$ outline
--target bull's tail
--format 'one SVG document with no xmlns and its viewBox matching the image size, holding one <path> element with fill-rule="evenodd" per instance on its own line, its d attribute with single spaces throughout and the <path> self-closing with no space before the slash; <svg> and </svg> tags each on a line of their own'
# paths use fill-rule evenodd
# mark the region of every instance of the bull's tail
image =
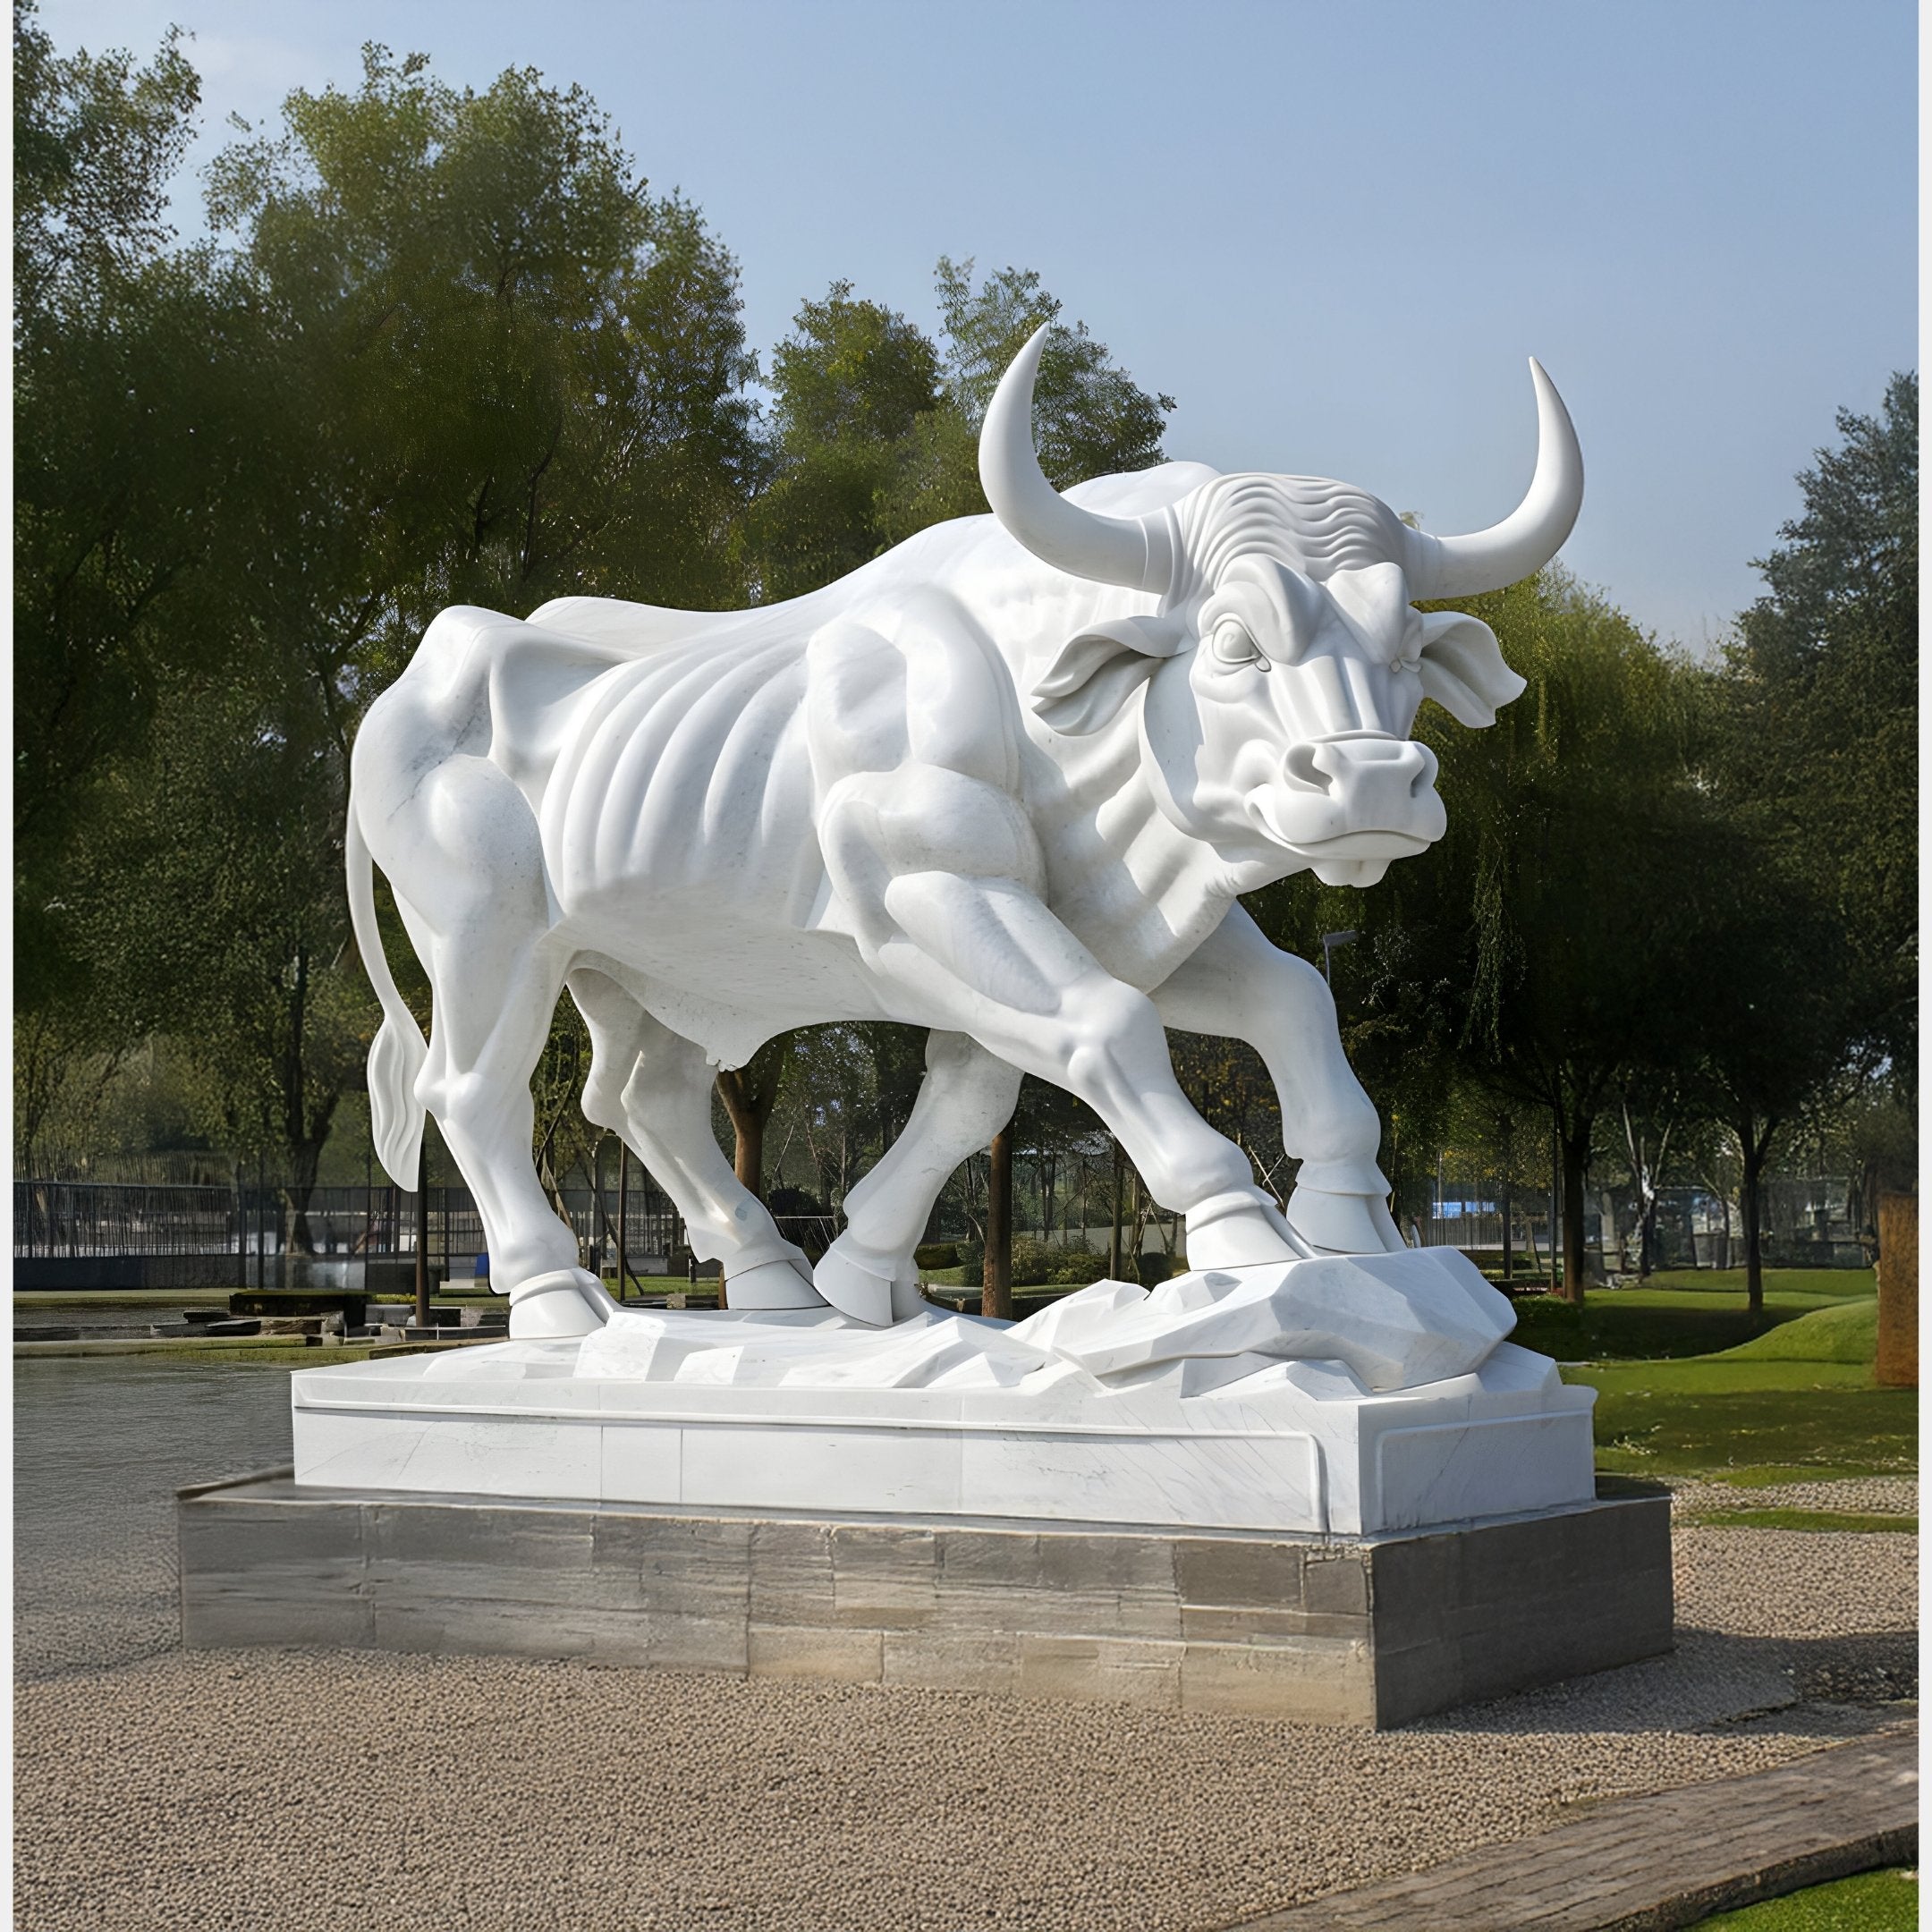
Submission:
<svg viewBox="0 0 1932 1932">
<path fill-rule="evenodd" d="M 418 1185 L 426 1109 L 416 1095 L 416 1081 L 427 1060 L 428 1046 L 390 972 L 383 949 L 375 899 L 373 859 L 360 829 L 352 791 L 345 842 L 348 894 L 352 928 L 366 971 L 382 1007 L 384 1018 L 372 1044 L 367 1066 L 372 1136 L 377 1158 L 397 1185 L 412 1191 Z"/>
</svg>

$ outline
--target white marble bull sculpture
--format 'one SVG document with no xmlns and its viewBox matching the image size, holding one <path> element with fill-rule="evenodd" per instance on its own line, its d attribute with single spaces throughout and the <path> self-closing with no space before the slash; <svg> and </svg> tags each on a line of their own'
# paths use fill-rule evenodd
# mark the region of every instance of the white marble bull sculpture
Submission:
<svg viewBox="0 0 1932 1932">
<path fill-rule="evenodd" d="M 936 526 L 818 593 L 751 611 L 704 614 L 573 597 L 518 619 L 472 607 L 441 614 L 402 676 L 371 707 L 355 745 L 346 851 L 353 926 L 386 1015 L 369 1061 L 374 1136 L 385 1168 L 409 1187 L 428 1107 L 476 1194 L 514 1336 L 587 1334 L 613 1308 L 534 1176 L 530 1080 L 561 989 L 572 992 L 595 1046 L 583 1108 L 625 1140 L 678 1206 L 698 1254 L 722 1261 L 733 1308 L 833 1307 L 879 1325 L 919 1308 L 912 1252 L 945 1179 L 1011 1115 L 1022 1072 L 1072 1090 L 1109 1125 L 1159 1203 L 1185 1214 L 1190 1264 L 1208 1270 L 1399 1247 L 1377 1165 L 1379 1120 L 1344 1058 L 1323 978 L 1263 938 L 1238 896 L 1296 871 L 1363 886 L 1444 831 L 1432 755 L 1407 736 L 1425 696 L 1476 727 L 1523 688 L 1481 623 L 1411 606 L 1508 584 L 1543 565 L 1566 539 L 1581 500 L 1581 458 L 1563 402 L 1534 362 L 1540 445 L 1530 494 L 1504 522 L 1468 537 L 1427 536 L 1349 485 L 1174 463 L 1055 493 L 1038 470 L 1029 426 L 1042 331 L 1008 369 L 981 433 L 980 470 L 994 514 Z M 879 1019 L 928 1028 L 928 1073 L 906 1131 L 845 1203 L 847 1227 L 814 1268 L 733 1176 L 711 1132 L 711 1078 L 787 1028 Z M 1303 1161 L 1285 1216 L 1256 1184 L 1247 1155 L 1203 1123 L 1174 1080 L 1165 1028 L 1240 1038 L 1259 1051 L 1279 1091 L 1285 1148 Z M 376 922 L 371 860 L 386 872 L 433 990 L 433 1038 L 426 1045 L 386 970 Z"/>
</svg>

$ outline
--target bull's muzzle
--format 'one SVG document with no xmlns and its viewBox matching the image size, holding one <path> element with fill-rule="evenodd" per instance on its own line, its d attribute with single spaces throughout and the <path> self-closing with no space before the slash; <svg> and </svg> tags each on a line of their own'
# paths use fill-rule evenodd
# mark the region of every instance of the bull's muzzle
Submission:
<svg viewBox="0 0 1932 1932">
<path fill-rule="evenodd" d="M 1249 809 L 1271 837 L 1315 860 L 1317 874 L 1332 883 L 1368 884 L 1394 859 L 1418 853 L 1443 835 L 1446 823 L 1445 809 L 1435 788 L 1438 762 L 1428 747 L 1381 733 L 1356 732 L 1297 743 L 1284 757 L 1280 779 L 1249 794 Z"/>
</svg>

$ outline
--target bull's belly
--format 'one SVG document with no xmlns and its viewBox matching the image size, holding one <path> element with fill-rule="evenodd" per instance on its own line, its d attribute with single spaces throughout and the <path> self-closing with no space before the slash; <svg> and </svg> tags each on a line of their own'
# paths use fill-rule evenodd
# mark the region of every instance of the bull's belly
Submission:
<svg viewBox="0 0 1932 1932">
<path fill-rule="evenodd" d="M 640 934 L 635 924 L 615 933 L 590 920 L 568 920 L 557 936 L 572 945 L 577 962 L 611 973 L 665 1026 L 699 1045 L 715 1064 L 741 1066 L 766 1039 L 796 1028 L 843 1021 L 893 1021 L 931 1026 L 938 1017 L 879 981 L 863 964 L 854 942 L 842 935 L 675 916 L 666 908 L 654 932 Z"/>
</svg>

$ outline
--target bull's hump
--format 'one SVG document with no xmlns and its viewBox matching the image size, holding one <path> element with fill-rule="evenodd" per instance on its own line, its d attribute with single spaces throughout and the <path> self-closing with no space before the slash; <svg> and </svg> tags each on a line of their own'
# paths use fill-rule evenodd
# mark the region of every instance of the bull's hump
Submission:
<svg viewBox="0 0 1932 1932">
<path fill-rule="evenodd" d="M 1170 462 L 1146 470 L 1097 478 L 1072 486 L 1063 493 L 1067 500 L 1084 509 L 1124 517 L 1173 506 L 1196 489 L 1217 479 L 1220 473 L 1209 465 L 1188 462 Z"/>
</svg>

